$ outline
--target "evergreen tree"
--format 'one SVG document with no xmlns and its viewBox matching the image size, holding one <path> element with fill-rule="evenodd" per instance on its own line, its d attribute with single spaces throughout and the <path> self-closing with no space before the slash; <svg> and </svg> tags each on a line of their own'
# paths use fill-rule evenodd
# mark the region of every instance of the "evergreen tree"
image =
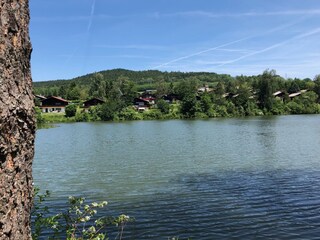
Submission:
<svg viewBox="0 0 320 240">
<path fill-rule="evenodd" d="M 273 86 L 273 82 L 275 78 L 276 74 L 277 73 L 273 70 L 270 71 L 266 70 L 262 75 L 260 78 L 260 80 L 258 86 L 258 103 L 260 108 L 269 111 L 272 109 L 273 101 L 274 103 L 274 98 L 273 93 L 275 90 Z"/>
</svg>

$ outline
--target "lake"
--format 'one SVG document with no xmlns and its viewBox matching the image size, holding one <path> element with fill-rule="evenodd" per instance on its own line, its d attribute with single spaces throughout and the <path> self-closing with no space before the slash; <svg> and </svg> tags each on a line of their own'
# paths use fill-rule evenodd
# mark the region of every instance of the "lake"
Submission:
<svg viewBox="0 0 320 240">
<path fill-rule="evenodd" d="M 301 116 L 260 117 L 233 119 L 216 119 L 187 121 L 181 120 L 159 121 L 138 121 L 119 123 L 83 123 L 59 124 L 54 128 L 37 130 L 36 151 L 33 168 L 34 183 L 43 190 L 50 190 L 52 194 L 50 204 L 57 208 L 64 206 L 68 196 L 85 196 L 91 200 L 107 200 L 109 204 L 106 213 L 125 214 L 136 217 L 135 223 L 127 227 L 127 239 L 166 239 L 179 235 L 180 240 L 188 237 L 195 239 L 319 239 L 320 233 L 320 115 L 305 115 Z"/>
</svg>

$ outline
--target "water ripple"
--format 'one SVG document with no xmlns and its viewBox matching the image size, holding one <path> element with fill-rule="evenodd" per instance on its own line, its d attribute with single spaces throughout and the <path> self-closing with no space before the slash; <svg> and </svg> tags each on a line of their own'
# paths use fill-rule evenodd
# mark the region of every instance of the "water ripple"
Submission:
<svg viewBox="0 0 320 240">
<path fill-rule="evenodd" d="M 38 133 L 36 148 L 37 148 L 34 170 L 36 185 L 52 191 L 51 207 L 57 211 L 65 208 L 65 202 L 68 195 L 86 196 L 91 200 L 107 200 L 110 204 L 102 214 L 113 215 L 124 213 L 135 217 L 136 222 L 127 226 L 125 234 L 126 239 L 166 239 L 178 235 L 182 239 L 190 238 L 207 240 L 220 239 L 320 239 L 320 181 L 319 116 L 289 116 L 291 117 L 238 119 L 203 121 L 169 121 L 139 122 L 127 124 L 74 124 L 62 125 L 58 128 L 43 130 Z"/>
</svg>

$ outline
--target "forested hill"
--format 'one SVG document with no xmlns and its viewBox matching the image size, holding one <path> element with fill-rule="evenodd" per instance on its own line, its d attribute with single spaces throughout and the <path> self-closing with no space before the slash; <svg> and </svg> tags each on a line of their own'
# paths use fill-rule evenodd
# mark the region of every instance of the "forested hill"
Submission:
<svg viewBox="0 0 320 240">
<path fill-rule="evenodd" d="M 112 80 L 116 80 L 120 77 L 124 77 L 133 82 L 140 88 L 148 87 L 154 84 L 159 81 L 172 82 L 176 82 L 188 78 L 193 77 L 197 77 L 200 81 L 210 83 L 214 82 L 218 82 L 222 80 L 229 80 L 233 78 L 230 75 L 205 72 L 190 72 L 186 73 L 182 72 L 162 72 L 157 70 L 135 71 L 128 70 L 124 69 L 113 69 L 89 74 L 72 79 L 68 80 L 56 80 L 36 82 L 33 83 L 36 89 L 43 88 L 48 88 L 65 86 L 70 84 L 74 82 L 78 85 L 87 86 L 91 84 L 95 74 L 102 74 L 104 79 Z"/>
<path fill-rule="evenodd" d="M 250 76 L 239 76 L 233 77 L 227 74 L 221 74 L 206 72 L 163 72 L 155 70 L 139 71 L 134 71 L 122 69 L 113 69 L 89 74 L 68 80 L 56 80 L 40 82 L 34 82 L 34 93 L 45 96 L 59 96 L 71 100 L 84 100 L 94 96 L 103 98 L 107 97 L 102 92 L 108 92 L 112 89 L 117 89 L 123 91 L 141 92 L 150 89 L 156 89 L 159 93 L 166 94 L 177 91 L 177 87 L 180 83 L 187 82 L 195 82 L 197 88 L 206 86 L 213 89 L 219 84 L 221 91 L 234 92 L 241 86 L 245 84 L 252 89 L 258 89 L 257 85 L 260 81 L 262 75 Z M 275 69 L 270 72 L 275 82 L 273 88 L 274 91 L 282 90 L 292 94 L 302 89 L 307 89 L 312 90 L 313 82 L 311 79 L 285 79 L 275 73 Z M 316 79 L 320 79 L 318 75 Z"/>
</svg>

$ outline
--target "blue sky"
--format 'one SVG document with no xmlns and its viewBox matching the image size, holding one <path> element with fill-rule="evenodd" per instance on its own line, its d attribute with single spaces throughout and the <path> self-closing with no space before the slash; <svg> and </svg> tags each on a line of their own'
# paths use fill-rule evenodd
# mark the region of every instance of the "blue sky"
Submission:
<svg viewBox="0 0 320 240">
<path fill-rule="evenodd" d="M 314 0 L 126 0 L 30 0 L 31 19 L 30 32 L 33 45 L 32 64 L 33 81 L 67 79 L 93 72 L 116 68 L 123 68 L 133 70 L 142 70 L 155 69 L 163 71 L 204 71 L 231 74 L 232 76 L 241 75 L 254 75 L 262 73 L 266 69 L 274 69 L 284 77 L 314 78 L 315 74 L 320 74 L 320 0 Z"/>
</svg>

